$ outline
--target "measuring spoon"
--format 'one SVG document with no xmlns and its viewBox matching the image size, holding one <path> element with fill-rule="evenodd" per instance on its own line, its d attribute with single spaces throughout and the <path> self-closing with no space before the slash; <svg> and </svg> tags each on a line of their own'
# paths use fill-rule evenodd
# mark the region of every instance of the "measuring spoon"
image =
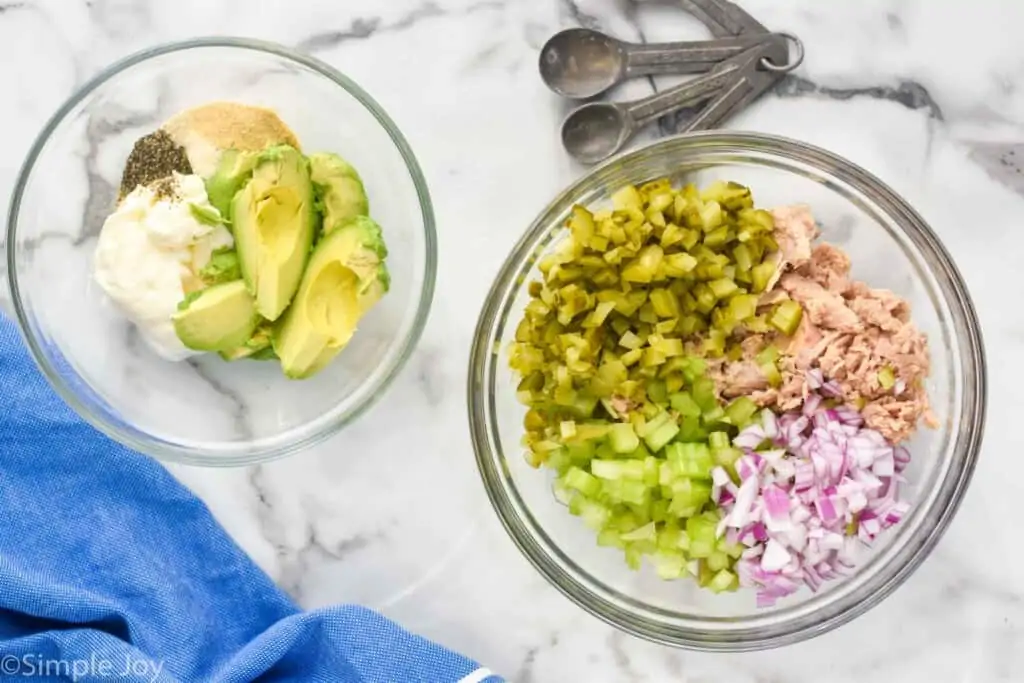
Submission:
<svg viewBox="0 0 1024 683">
<path fill-rule="evenodd" d="M 593 164 L 609 157 L 621 149 L 636 132 L 657 118 L 703 102 L 715 95 L 726 95 L 716 99 L 709 116 L 698 115 L 688 128 L 692 130 L 721 120 L 740 103 L 747 104 L 751 81 L 759 76 L 759 62 L 774 56 L 778 60 L 780 48 L 784 59 L 786 47 L 784 38 L 761 43 L 739 55 L 717 65 L 711 72 L 665 91 L 630 103 L 598 102 L 585 104 L 571 112 L 563 123 L 561 133 L 563 145 L 570 154 L 583 163 Z M 777 79 L 781 75 L 772 73 L 770 78 Z"/>
<path fill-rule="evenodd" d="M 638 76 L 665 74 L 685 74 L 706 73 L 718 64 L 769 38 L 773 34 L 752 34 L 720 38 L 713 40 L 647 44 L 627 43 L 599 31 L 583 28 L 574 28 L 559 32 L 549 39 L 540 52 L 539 68 L 542 78 L 551 90 L 567 98 L 582 99 L 597 96 L 624 80 Z"/>
</svg>

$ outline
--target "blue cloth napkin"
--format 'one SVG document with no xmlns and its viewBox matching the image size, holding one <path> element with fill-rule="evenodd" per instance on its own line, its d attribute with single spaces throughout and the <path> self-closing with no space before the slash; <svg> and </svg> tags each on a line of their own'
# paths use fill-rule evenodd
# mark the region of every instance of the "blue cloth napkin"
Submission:
<svg viewBox="0 0 1024 683">
<path fill-rule="evenodd" d="M 355 606 L 337 606 L 303 613 L 230 539 L 201 501 L 152 460 L 112 442 L 79 419 L 50 388 L 29 357 L 12 323 L 0 314 L 0 676 L 0 681 L 166 682 L 439 683 L 491 683 L 501 680 L 470 660 L 405 631 L 373 611 Z"/>
</svg>

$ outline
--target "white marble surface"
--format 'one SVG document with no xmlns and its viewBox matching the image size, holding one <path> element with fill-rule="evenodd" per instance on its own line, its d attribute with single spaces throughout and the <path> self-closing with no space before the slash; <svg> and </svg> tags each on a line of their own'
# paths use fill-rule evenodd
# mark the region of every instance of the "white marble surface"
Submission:
<svg viewBox="0 0 1024 683">
<path fill-rule="evenodd" d="M 921 209 L 950 249 L 968 281 L 982 320 L 990 363 L 990 418 L 981 465 L 962 510 L 932 558 L 897 593 L 863 618 L 819 639 L 783 650 L 738 656 L 718 656 L 669 650 L 621 635 L 570 604 L 531 569 L 501 530 L 482 492 L 468 440 L 464 390 L 468 344 L 484 291 L 508 248 L 551 195 L 582 172 L 560 151 L 556 131 L 565 106 L 546 91 L 536 74 L 536 49 L 554 30 L 582 22 L 633 40 L 698 39 L 704 32 L 669 4 L 604 0 L 347 0 L 159 0 L 0 0 L 0 147 L 0 186 L 10 187 L 23 154 L 43 122 L 76 85 L 110 61 L 145 45 L 202 34 L 251 35 L 308 49 L 359 81 L 384 105 L 407 135 L 427 175 L 437 210 L 441 266 L 433 312 L 419 348 L 387 396 L 352 428 L 313 452 L 250 470 L 174 469 L 206 502 L 243 547 L 305 607 L 355 600 L 379 609 L 412 629 L 476 658 L 516 682 L 611 681 L 711 683 L 904 683 L 1017 681 L 1024 675 L 1024 572 L 1013 510 L 1024 493 L 1021 433 L 1011 427 L 1024 405 L 1018 386 L 1024 375 L 1024 287 L 1017 263 L 1024 252 L 1024 184 L 1006 145 L 1024 142 L 1024 47 L 1015 28 L 1024 25 L 1024 4 L 1013 0 L 948 1 L 916 0 L 746 0 L 745 6 L 768 27 L 795 32 L 807 43 L 807 62 L 790 81 L 730 126 L 784 134 L 829 147 L 874 171 Z M 641 79 L 618 92 L 622 97 L 649 93 L 653 84 Z"/>
</svg>

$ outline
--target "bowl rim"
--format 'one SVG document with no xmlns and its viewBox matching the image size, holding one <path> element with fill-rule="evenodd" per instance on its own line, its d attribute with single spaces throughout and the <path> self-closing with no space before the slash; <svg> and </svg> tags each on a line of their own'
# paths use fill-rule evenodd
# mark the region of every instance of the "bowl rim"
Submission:
<svg viewBox="0 0 1024 683">
<path fill-rule="evenodd" d="M 425 175 L 405 136 L 379 103 L 352 79 L 330 65 L 316 58 L 272 41 L 230 36 L 206 36 L 160 44 L 134 52 L 108 65 L 74 91 L 49 118 L 35 139 L 19 170 L 12 192 L 7 217 L 5 246 L 7 271 L 5 279 L 18 329 L 36 364 L 59 395 L 82 418 L 105 435 L 127 447 L 168 462 L 211 467 L 231 467 L 264 463 L 291 455 L 321 443 L 358 418 L 378 401 L 408 361 L 422 334 L 432 305 L 437 271 L 437 240 L 435 215 Z M 39 342 L 31 333 L 20 294 L 15 257 L 18 250 L 6 247 L 14 244 L 23 193 L 40 154 L 55 130 L 73 109 L 98 88 L 126 70 L 152 59 L 199 48 L 231 48 L 273 55 L 300 65 L 327 79 L 353 96 L 375 119 L 388 135 L 401 156 L 415 188 L 423 223 L 426 260 L 414 318 L 390 368 L 378 377 L 371 391 L 346 411 L 300 438 L 270 437 L 271 444 L 258 448 L 251 445 L 262 440 L 241 441 L 231 447 L 212 449 L 174 444 L 127 430 L 95 415 L 66 384 L 43 352 Z"/>
<path fill-rule="evenodd" d="M 943 535 L 963 499 L 975 469 L 985 427 L 987 386 L 985 351 L 978 317 L 963 279 L 944 246 L 924 219 L 891 187 L 855 163 L 822 148 L 785 137 L 745 131 L 715 130 L 680 134 L 658 139 L 596 165 L 567 186 L 540 212 L 510 252 L 491 285 L 479 317 L 470 352 L 467 387 L 468 414 L 476 464 L 489 499 L 503 527 L 524 556 L 549 583 L 590 614 L 627 633 L 660 644 L 692 650 L 740 652 L 767 649 L 799 642 L 830 631 L 869 611 L 896 590 L 923 563 Z M 565 201 L 607 170 L 673 145 L 706 144 L 711 152 L 722 152 L 716 144 L 735 154 L 737 148 L 804 165 L 831 176 L 887 207 L 887 217 L 925 244 L 924 250 L 937 260 L 939 273 L 931 266 L 933 278 L 945 277 L 949 287 L 940 290 L 944 305 L 950 309 L 960 348 L 960 375 L 973 379 L 972 391 L 963 390 L 961 423 L 969 419 L 971 429 L 963 430 L 949 448 L 963 459 L 960 469 L 950 471 L 936 481 L 936 491 L 945 492 L 942 509 L 932 510 L 934 521 L 918 526 L 923 538 L 913 537 L 903 550 L 888 549 L 878 571 L 855 587 L 862 593 L 854 596 L 852 589 L 840 597 L 845 603 L 822 618 L 799 613 L 788 623 L 772 626 L 774 612 L 744 620 L 743 627 L 731 631 L 702 629 L 654 621 L 632 607 L 636 603 L 627 596 L 616 596 L 567 558 L 535 521 L 511 482 L 494 418 L 494 379 L 503 350 L 494 334 L 504 323 L 500 317 L 519 288 L 516 280 L 545 236 L 554 231 L 549 219 Z M 709 616 L 706 621 L 721 624 L 732 620 Z M 905 556 L 901 565 L 890 564 L 898 555 Z M 647 607 L 647 614 L 657 613 L 658 609 Z"/>
</svg>

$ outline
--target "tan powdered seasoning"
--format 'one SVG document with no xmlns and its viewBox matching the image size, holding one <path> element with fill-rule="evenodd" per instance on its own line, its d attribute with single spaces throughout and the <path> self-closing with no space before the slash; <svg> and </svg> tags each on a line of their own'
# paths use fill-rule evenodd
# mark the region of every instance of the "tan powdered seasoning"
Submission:
<svg viewBox="0 0 1024 683">
<path fill-rule="evenodd" d="M 196 172 L 205 177 L 213 174 L 221 151 L 232 148 L 249 151 L 259 151 L 270 145 L 287 144 L 299 149 L 299 143 L 293 131 L 270 109 L 231 102 L 212 102 L 179 113 L 167 121 L 162 128 L 176 141 L 186 149 L 191 163 Z"/>
</svg>

